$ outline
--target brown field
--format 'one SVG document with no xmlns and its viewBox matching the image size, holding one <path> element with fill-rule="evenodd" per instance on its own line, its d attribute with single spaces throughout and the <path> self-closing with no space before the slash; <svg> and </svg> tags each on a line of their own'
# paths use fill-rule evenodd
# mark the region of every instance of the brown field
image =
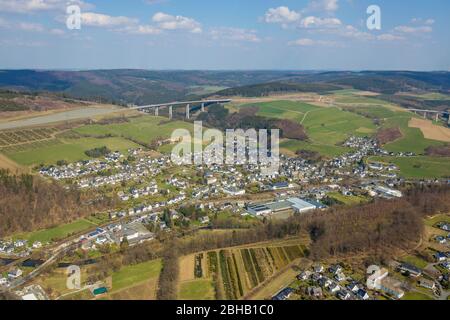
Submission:
<svg viewBox="0 0 450 320">
<path fill-rule="evenodd" d="M 190 281 L 195 279 L 194 269 L 195 263 L 194 261 L 196 254 L 192 254 L 190 255 L 181 257 L 179 261 L 180 268 L 179 275 L 179 281 L 181 282 L 186 281 Z"/>
<path fill-rule="evenodd" d="M 430 120 L 420 119 L 416 118 L 412 118 L 409 123 L 409 127 L 414 128 L 419 128 L 423 133 L 425 138 L 433 140 L 441 141 L 446 142 L 450 142 L 450 129 L 433 124 Z"/>
<path fill-rule="evenodd" d="M 1 154 L 0 155 L 0 169 L 6 169 L 13 173 L 25 173 L 29 172 L 29 169 L 21 166 L 16 163 L 10 159 L 5 156 Z"/>
<path fill-rule="evenodd" d="M 158 279 L 151 279 L 135 286 L 118 291 L 116 291 L 110 294 L 110 298 L 113 300 L 156 300 L 156 296 L 158 281 Z"/>
</svg>

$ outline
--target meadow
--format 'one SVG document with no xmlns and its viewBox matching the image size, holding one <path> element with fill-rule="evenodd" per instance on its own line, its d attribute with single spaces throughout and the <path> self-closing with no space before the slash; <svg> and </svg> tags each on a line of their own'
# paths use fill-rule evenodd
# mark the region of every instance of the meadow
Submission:
<svg viewBox="0 0 450 320">
<path fill-rule="evenodd" d="M 32 244 L 37 241 L 43 243 L 47 243 L 61 239 L 67 238 L 68 236 L 87 230 L 96 226 L 95 224 L 84 219 L 80 219 L 71 223 L 65 224 L 60 225 L 56 227 L 23 234 L 18 234 L 13 238 L 19 239 L 23 239 L 28 240 L 30 244 Z"/>
<path fill-rule="evenodd" d="M 194 129 L 191 123 L 180 121 L 170 121 L 169 123 L 167 118 L 143 115 L 138 117 L 129 118 L 129 122 L 102 125 L 100 124 L 87 125 L 74 129 L 75 132 L 84 136 L 96 138 L 108 136 L 119 137 L 139 142 L 143 144 L 149 144 L 158 137 L 166 139 L 170 137 L 173 131 L 177 129 L 186 129 L 191 132 Z"/>
<path fill-rule="evenodd" d="M 418 179 L 450 177 L 450 158 L 444 157 L 438 157 L 418 156 L 416 157 L 372 157 L 369 159 L 377 162 L 392 163 L 399 167 L 400 173 L 402 177 L 409 178 L 413 178 Z"/>
<path fill-rule="evenodd" d="M 240 108 L 255 107 L 259 108 L 257 115 L 272 118 L 288 119 L 296 121 L 304 126 L 309 138 L 309 141 L 286 140 L 279 147 L 294 153 L 300 149 L 314 151 L 318 152 L 327 157 L 331 157 L 343 154 L 350 150 L 338 145 L 344 141 L 351 135 L 362 136 L 370 135 L 374 133 L 376 128 L 370 119 L 357 114 L 346 111 L 336 107 L 320 107 L 301 102 L 287 101 L 274 101 L 270 102 L 249 104 L 241 105 Z"/>
<path fill-rule="evenodd" d="M 86 150 L 106 146 L 111 150 L 125 152 L 129 149 L 140 147 L 136 143 L 119 137 L 100 138 L 88 138 L 62 139 L 61 138 L 42 142 L 37 142 L 17 147 L 9 148 L 3 151 L 5 155 L 20 165 L 29 166 L 33 166 L 42 164 L 47 165 L 54 164 L 60 160 L 64 160 L 68 162 L 73 162 L 90 159 L 85 153 Z"/>
<path fill-rule="evenodd" d="M 112 278 L 112 292 L 114 292 L 135 286 L 144 282 L 157 279 L 158 278 L 162 268 L 162 263 L 161 259 L 158 259 L 134 265 L 122 267 L 119 271 L 113 273 Z"/>
</svg>

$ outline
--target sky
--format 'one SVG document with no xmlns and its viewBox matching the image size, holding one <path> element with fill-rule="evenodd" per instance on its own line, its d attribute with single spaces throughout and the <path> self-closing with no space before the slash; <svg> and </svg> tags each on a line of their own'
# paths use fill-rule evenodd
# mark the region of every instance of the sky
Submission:
<svg viewBox="0 0 450 320">
<path fill-rule="evenodd" d="M 445 0 L 188 0 L 0 0 L 0 69 L 102 69 L 125 68 L 185 70 L 376 70 L 450 70 L 450 1 Z M 371 4 L 380 8 L 380 19 L 370 21 L 380 22 L 380 30 L 368 28 L 367 21 L 373 14 L 366 11 Z M 80 14 L 67 15 L 68 5 L 80 9 Z M 72 28 L 80 21 L 80 29 Z"/>
</svg>

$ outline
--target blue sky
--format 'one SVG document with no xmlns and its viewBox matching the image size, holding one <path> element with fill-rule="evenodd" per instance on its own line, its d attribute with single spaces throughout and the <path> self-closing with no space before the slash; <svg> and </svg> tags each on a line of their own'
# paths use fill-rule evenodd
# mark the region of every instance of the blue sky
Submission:
<svg viewBox="0 0 450 320">
<path fill-rule="evenodd" d="M 132 68 L 159 69 L 242 69 L 347 70 L 450 70 L 450 18 L 450 1 L 444 0 L 198 0 L 0 0 L 0 68 L 81 69 Z M 68 3 L 78 5 L 81 10 L 81 30 L 69 30 L 66 26 L 66 10 Z M 377 4 L 381 10 L 381 30 L 369 30 L 366 25 L 368 5 Z"/>
</svg>

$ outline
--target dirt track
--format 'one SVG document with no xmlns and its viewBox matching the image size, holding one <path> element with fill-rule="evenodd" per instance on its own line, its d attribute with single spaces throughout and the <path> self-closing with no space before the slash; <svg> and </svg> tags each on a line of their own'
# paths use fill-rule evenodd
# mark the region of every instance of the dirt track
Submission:
<svg viewBox="0 0 450 320">
<path fill-rule="evenodd" d="M 409 127 L 413 128 L 417 128 L 421 129 L 422 133 L 423 133 L 425 138 L 433 140 L 441 141 L 446 142 L 450 142 L 450 129 L 433 124 L 430 120 L 420 119 L 416 118 L 412 118 L 409 123 Z"/>
</svg>

